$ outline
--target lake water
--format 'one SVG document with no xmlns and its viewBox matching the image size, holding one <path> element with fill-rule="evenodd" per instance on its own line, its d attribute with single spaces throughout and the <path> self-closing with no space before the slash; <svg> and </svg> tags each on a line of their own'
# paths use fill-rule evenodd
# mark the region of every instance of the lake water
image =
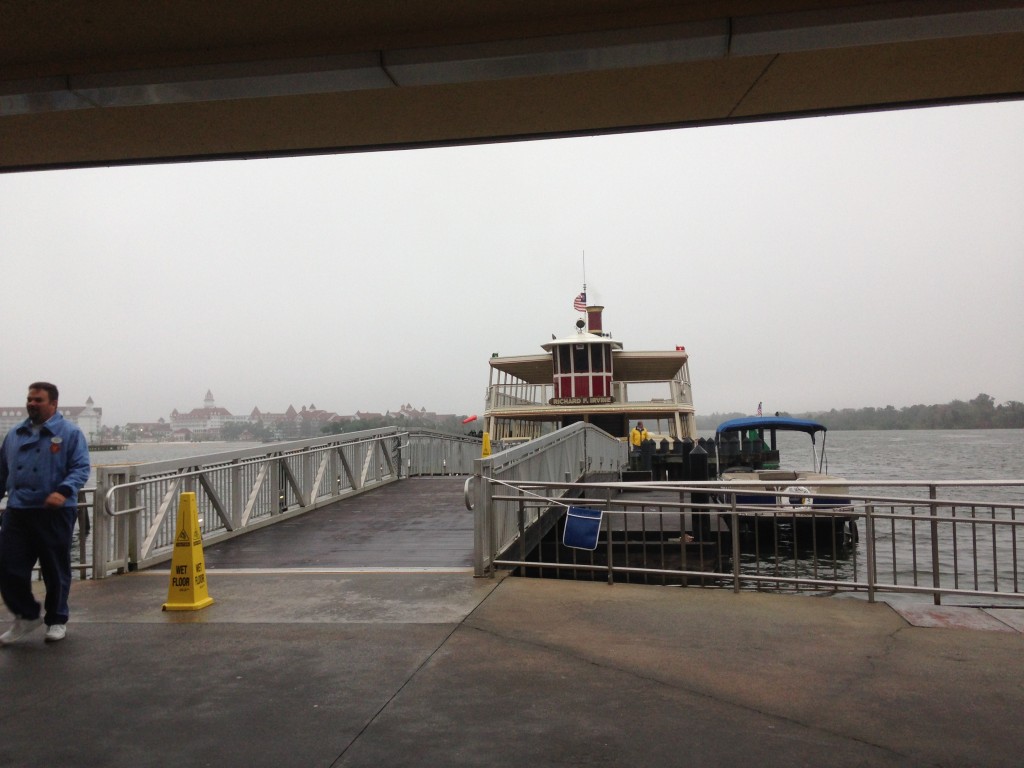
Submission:
<svg viewBox="0 0 1024 768">
<path fill-rule="evenodd" d="M 885 431 L 828 431 L 825 440 L 827 473 L 849 479 L 855 491 L 887 494 L 884 490 L 856 489 L 856 480 L 889 481 L 982 480 L 1024 480 L 1024 430 L 889 430 Z M 806 435 L 798 433 L 779 434 L 781 466 L 788 469 L 808 469 L 812 466 L 810 440 Z M 1024 497 L 1024 487 L 984 488 L 981 498 L 1020 503 Z M 978 498 L 978 492 L 965 489 L 943 489 L 939 494 L 942 498 Z M 925 496 L 928 491 L 922 490 L 901 490 L 898 495 Z"/>
<path fill-rule="evenodd" d="M 830 470 L 845 477 L 869 480 L 885 480 L 1024 479 L 1024 430 L 891 430 L 887 431 L 829 431 L 826 438 L 826 449 Z"/>
</svg>

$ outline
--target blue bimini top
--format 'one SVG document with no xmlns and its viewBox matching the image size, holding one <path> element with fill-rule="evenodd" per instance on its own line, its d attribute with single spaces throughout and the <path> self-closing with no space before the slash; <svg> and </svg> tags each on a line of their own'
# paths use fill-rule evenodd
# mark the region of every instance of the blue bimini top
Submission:
<svg viewBox="0 0 1024 768">
<path fill-rule="evenodd" d="M 804 432 L 813 437 L 816 432 L 826 432 L 827 428 L 820 423 L 809 420 L 786 417 L 747 417 L 729 420 L 719 425 L 716 430 L 716 436 L 724 432 L 737 431 L 744 431 L 752 429 L 763 429 Z"/>
</svg>

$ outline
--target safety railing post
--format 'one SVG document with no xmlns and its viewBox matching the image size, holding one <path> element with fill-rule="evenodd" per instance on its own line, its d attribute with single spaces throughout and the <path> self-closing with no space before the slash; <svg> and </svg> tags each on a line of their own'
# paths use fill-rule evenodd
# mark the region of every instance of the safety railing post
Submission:
<svg viewBox="0 0 1024 768">
<path fill-rule="evenodd" d="M 937 507 L 935 500 L 937 497 L 937 490 L 935 485 L 929 485 L 929 498 L 930 500 L 929 511 L 931 519 L 930 523 L 931 541 L 932 571 L 932 583 L 935 590 L 933 594 L 933 601 L 934 605 L 941 605 L 941 595 L 939 590 L 941 586 L 938 532 Z"/>
<path fill-rule="evenodd" d="M 866 549 L 866 558 L 868 601 L 871 603 L 875 602 L 876 566 L 875 559 L 875 542 L 873 505 L 868 503 L 865 507 Z"/>
<path fill-rule="evenodd" d="M 492 548 L 493 538 L 493 490 L 490 482 L 493 469 L 489 461 L 479 458 L 475 463 L 476 495 L 474 507 L 474 573 L 475 577 L 494 576 L 492 562 L 494 554 Z"/>
<path fill-rule="evenodd" d="M 92 535 L 92 579 L 104 579 L 107 574 L 107 555 L 112 521 L 106 514 L 104 506 L 107 492 L 109 488 L 107 473 L 104 467 L 98 467 L 96 485 L 93 496 Z"/>
<path fill-rule="evenodd" d="M 731 544 L 733 565 L 734 592 L 738 593 L 741 587 L 740 574 L 740 536 L 736 498 L 736 494 L 731 492 L 730 513 Z"/>
<path fill-rule="evenodd" d="M 107 496 L 114 487 L 128 482 L 130 478 L 125 471 L 114 471 L 105 467 L 98 467 L 96 489 L 94 493 L 93 535 L 93 579 L 104 579 L 112 568 L 121 573 L 128 569 L 129 561 L 129 526 L 131 522 L 124 516 L 113 518 L 108 515 L 106 509 Z M 120 503 L 115 493 L 113 503 L 115 507 Z"/>
<path fill-rule="evenodd" d="M 136 571 L 141 558 L 141 542 L 143 535 L 141 530 L 143 523 L 142 517 L 139 513 L 123 517 L 120 522 L 124 527 L 124 534 L 126 541 L 126 557 L 125 568 L 129 571 Z M 128 491 L 128 497 L 127 504 L 129 508 L 139 506 L 139 490 L 138 486 L 132 486 Z M 137 476 L 133 472 L 129 472 L 126 482 L 133 482 L 137 480 Z"/>
<path fill-rule="evenodd" d="M 604 520 L 606 543 L 607 577 L 607 582 L 610 586 L 614 584 L 614 574 L 613 551 L 614 553 L 611 519 L 611 515 L 604 515 Z M 625 529 L 625 513 L 623 513 L 624 524 Z"/>
<path fill-rule="evenodd" d="M 270 465 L 270 477 L 272 497 L 272 504 L 271 515 L 275 516 L 283 512 L 285 507 L 284 485 L 284 474 L 282 467 L 284 459 L 280 456 L 267 459 Z"/>
<path fill-rule="evenodd" d="M 243 472 L 238 460 L 235 460 L 229 473 L 230 491 L 229 496 L 230 502 L 229 517 L 233 529 L 241 528 L 245 497 L 242 486 L 243 480 Z"/>
<path fill-rule="evenodd" d="M 519 497 L 517 504 L 519 543 L 519 560 L 525 561 L 527 556 L 526 545 L 526 519 L 525 496 L 521 488 L 516 490 Z"/>
<path fill-rule="evenodd" d="M 94 509 L 95 501 L 95 495 L 93 491 L 93 502 L 89 501 L 89 492 L 82 488 L 77 495 L 78 551 L 77 555 L 79 570 L 79 580 L 87 579 L 87 554 L 88 546 L 87 539 L 91 531 L 90 509 Z"/>
</svg>

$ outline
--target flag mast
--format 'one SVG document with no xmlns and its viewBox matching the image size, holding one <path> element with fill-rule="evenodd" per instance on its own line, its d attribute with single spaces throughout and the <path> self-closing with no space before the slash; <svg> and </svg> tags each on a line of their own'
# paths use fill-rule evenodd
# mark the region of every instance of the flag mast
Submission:
<svg viewBox="0 0 1024 768">
<path fill-rule="evenodd" d="M 586 291 L 586 281 L 585 258 L 585 250 L 581 251 L 582 255 L 582 263 L 583 285 L 583 293 L 585 297 Z"/>
<path fill-rule="evenodd" d="M 587 312 L 586 280 L 585 273 L 585 251 L 583 257 L 583 289 L 574 300 L 573 305 L 575 310 L 581 312 Z"/>
</svg>

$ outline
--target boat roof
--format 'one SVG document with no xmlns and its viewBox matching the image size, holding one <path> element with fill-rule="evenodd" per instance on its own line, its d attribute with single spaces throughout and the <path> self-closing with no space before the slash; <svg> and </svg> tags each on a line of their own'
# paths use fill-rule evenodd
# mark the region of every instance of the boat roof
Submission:
<svg viewBox="0 0 1024 768">
<path fill-rule="evenodd" d="M 689 358 L 685 351 L 643 351 L 629 352 L 613 349 L 613 368 L 615 382 L 643 382 L 666 381 L 673 379 Z M 529 384 L 551 384 L 553 380 L 552 360 L 550 354 L 524 356 L 489 358 L 491 367 L 518 378 Z"/>
<path fill-rule="evenodd" d="M 608 336 L 604 336 L 587 332 L 589 333 L 580 333 L 570 337 L 564 337 L 560 339 L 556 339 L 541 345 L 544 350 L 548 351 L 557 346 L 570 346 L 582 344 L 602 344 L 611 345 L 614 350 L 621 350 L 622 343 L 612 339 Z"/>
<path fill-rule="evenodd" d="M 734 419 L 721 423 L 716 430 L 716 435 L 724 432 L 735 431 L 741 431 L 751 429 L 772 429 L 804 432 L 812 436 L 817 432 L 824 432 L 828 429 L 823 425 L 814 421 L 789 417 L 746 417 Z"/>
</svg>

